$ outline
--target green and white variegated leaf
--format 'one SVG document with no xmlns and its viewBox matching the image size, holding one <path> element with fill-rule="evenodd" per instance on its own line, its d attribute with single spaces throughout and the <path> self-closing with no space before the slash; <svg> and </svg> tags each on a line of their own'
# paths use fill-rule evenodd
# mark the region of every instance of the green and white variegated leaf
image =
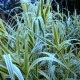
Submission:
<svg viewBox="0 0 80 80">
<path fill-rule="evenodd" d="M 3 55 L 3 56 L 5 60 L 8 71 L 10 76 L 11 80 L 15 80 L 14 74 L 12 61 L 10 55 Z"/>
<path fill-rule="evenodd" d="M 38 21 L 40 30 L 43 34 L 44 37 L 45 35 L 45 27 L 43 19 L 40 15 L 38 18 Z"/>
<path fill-rule="evenodd" d="M 50 57 L 42 57 L 35 60 L 33 62 L 30 66 L 29 68 L 29 72 L 32 68 L 33 70 L 33 67 L 37 64 L 42 61 L 49 61 L 56 62 L 60 65 L 64 67 L 72 73 L 76 75 L 73 71 L 72 71 L 65 65 L 58 59 L 54 56 L 56 55 L 54 53 L 53 55 L 48 53 L 49 52 L 43 52 L 43 54 L 45 54 L 49 56 Z"/>
<path fill-rule="evenodd" d="M 20 0 L 21 2 L 25 2 L 26 3 L 31 2 L 31 0 Z"/>
<path fill-rule="evenodd" d="M 44 72 L 41 70 L 39 70 L 39 73 L 44 76 L 47 80 L 51 80 L 49 76 Z"/>
<path fill-rule="evenodd" d="M 51 57 L 41 57 L 43 58 L 39 58 L 34 61 L 33 62 L 30 66 L 29 68 L 29 72 L 32 68 L 33 70 L 33 67 L 37 64 L 42 61 L 47 61 L 45 60 L 50 61 L 54 61 L 65 67 L 66 67 L 61 61 L 54 57 L 53 58 Z"/>
<path fill-rule="evenodd" d="M 11 54 L 6 54 L 8 55 L 3 55 L 4 58 L 6 63 L 7 67 L 11 80 L 15 80 L 14 73 L 15 73 L 19 80 L 24 80 L 24 79 L 20 71 L 17 67 L 18 66 L 15 66 L 12 62 L 10 55 Z"/>
<path fill-rule="evenodd" d="M 19 80 L 24 80 L 24 78 L 21 72 L 18 67 L 13 64 L 13 68 L 14 72 L 15 73 Z"/>
<path fill-rule="evenodd" d="M 51 80 L 54 80 L 52 79 L 56 80 L 54 79 L 55 77 L 54 73 L 55 71 L 55 65 L 54 65 L 48 70 L 50 70 Z"/>
</svg>

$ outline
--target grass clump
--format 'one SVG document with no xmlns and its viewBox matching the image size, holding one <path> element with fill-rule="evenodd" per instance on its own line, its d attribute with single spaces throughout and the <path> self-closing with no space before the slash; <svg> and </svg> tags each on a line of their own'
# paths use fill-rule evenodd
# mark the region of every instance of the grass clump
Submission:
<svg viewBox="0 0 80 80">
<path fill-rule="evenodd" d="M 79 46 L 80 41 L 79 30 L 79 15 L 77 15 L 76 10 L 74 14 L 75 15 L 70 15 L 66 16 L 65 14 L 59 12 L 59 5 L 57 9 L 58 9 L 57 12 L 53 11 L 50 10 L 50 5 L 51 1 L 44 4 L 43 0 L 39 0 L 41 1 L 38 1 L 33 4 L 29 2 L 25 2 L 21 1 L 23 12 L 14 16 L 14 21 L 15 19 L 16 23 L 13 27 L 10 23 L 5 23 L 4 21 L 0 19 L 0 79 L 3 80 L 10 80 L 8 79 L 15 80 L 69 80 L 71 79 L 76 80 L 80 79 L 80 53 L 79 49 L 80 45 Z M 14 28 L 16 24 L 17 28 Z"/>
</svg>

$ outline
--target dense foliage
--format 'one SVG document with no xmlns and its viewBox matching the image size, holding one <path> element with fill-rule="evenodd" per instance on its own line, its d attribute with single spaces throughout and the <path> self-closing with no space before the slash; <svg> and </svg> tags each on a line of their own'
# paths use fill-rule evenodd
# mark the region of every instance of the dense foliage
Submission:
<svg viewBox="0 0 80 80">
<path fill-rule="evenodd" d="M 23 0 L 21 0 L 21 5 L 23 12 L 16 14 L 7 22 L 6 22 L 2 19 L 0 19 L 0 79 L 3 80 L 79 80 L 80 78 L 80 15 L 77 14 L 76 10 L 75 10 L 73 15 L 70 15 L 68 11 L 68 16 L 67 16 L 61 12 L 60 13 L 60 8 L 58 4 L 57 7 L 57 11 L 51 10 L 51 0 L 47 0 L 46 4 L 42 1 L 44 0 L 37 1 L 33 4 L 28 0 L 26 2 Z M 16 20 L 16 24 L 15 22 Z"/>
</svg>

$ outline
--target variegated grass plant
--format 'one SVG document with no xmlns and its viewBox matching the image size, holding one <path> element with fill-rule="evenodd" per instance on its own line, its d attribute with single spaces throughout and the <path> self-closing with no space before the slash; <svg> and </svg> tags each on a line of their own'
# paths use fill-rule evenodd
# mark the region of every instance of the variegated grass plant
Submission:
<svg viewBox="0 0 80 80">
<path fill-rule="evenodd" d="M 76 46 L 76 48 L 75 48 L 75 44 L 77 44 L 79 45 L 79 24 L 79 15 L 76 14 L 76 10 L 75 12 L 74 15 L 70 16 L 70 15 L 67 16 L 59 11 L 59 5 L 57 8 L 57 12 L 53 11 L 53 13 L 50 9 L 50 7 L 51 1 L 47 0 L 47 2 L 45 5 L 43 0 L 38 1 L 33 4 L 27 1 L 28 2 L 21 0 L 21 4 L 22 6 L 23 12 L 19 14 L 17 14 L 13 17 L 16 22 L 16 23 L 14 26 L 9 23 L 7 23 L 0 19 L 0 79 L 3 80 L 41 80 L 69 80 L 71 79 L 76 80 L 80 78 L 80 54 L 79 47 Z M 14 28 L 16 24 L 17 28 Z M 77 41 L 77 43 L 73 43 L 75 41 Z M 77 38 L 76 37 L 77 34 Z M 77 30 L 77 33 L 76 32 Z"/>
</svg>

